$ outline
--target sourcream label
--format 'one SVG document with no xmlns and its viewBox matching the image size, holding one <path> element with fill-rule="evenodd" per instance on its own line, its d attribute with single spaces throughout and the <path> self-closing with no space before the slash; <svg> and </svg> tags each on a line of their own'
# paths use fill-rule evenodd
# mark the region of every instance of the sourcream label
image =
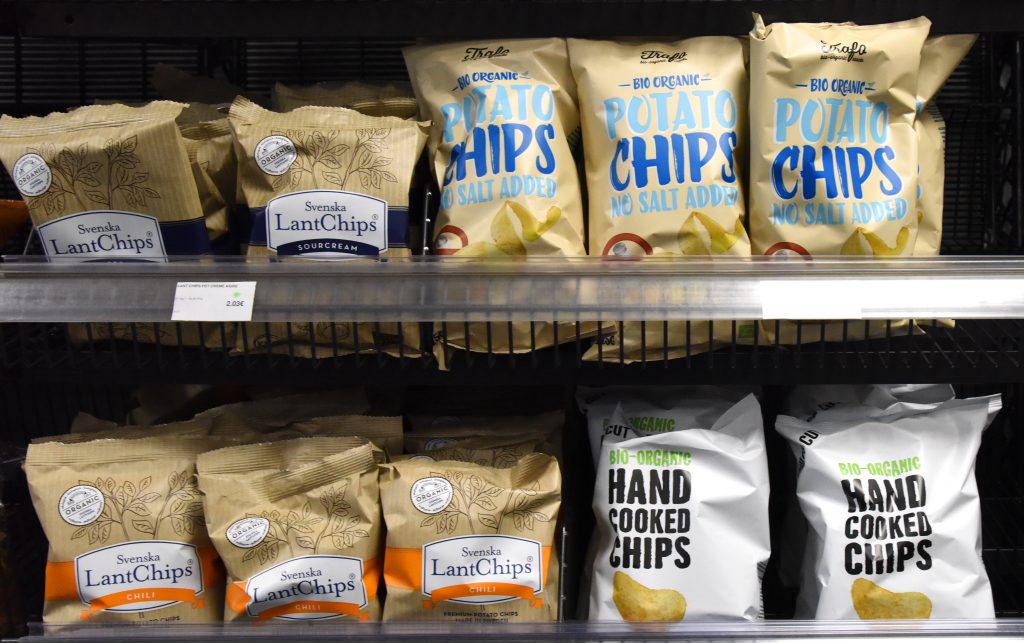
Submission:
<svg viewBox="0 0 1024 643">
<path fill-rule="evenodd" d="M 532 600 L 541 593 L 543 586 L 542 546 L 540 542 L 530 539 L 497 535 L 482 536 L 463 536 L 436 541 L 423 546 L 423 570 L 422 585 L 425 602 L 436 604 L 445 601 L 467 604 L 488 604 L 520 599 Z"/>
<path fill-rule="evenodd" d="M 245 591 L 249 598 L 247 614 L 262 620 L 273 618 L 292 620 L 314 620 L 336 618 L 342 616 L 359 616 L 361 610 L 367 606 L 367 595 L 363 580 L 363 560 L 353 557 L 324 555 L 313 555 L 294 558 L 260 572 L 249 579 Z"/>
<path fill-rule="evenodd" d="M 195 546 L 173 541 L 133 541 L 94 550 L 76 557 L 74 561 L 76 583 L 81 602 L 89 607 L 89 611 L 142 612 L 161 608 L 182 602 L 194 603 L 203 592 L 203 582 L 201 562 Z"/>
<path fill-rule="evenodd" d="M 267 246 L 281 255 L 299 255 L 317 258 L 331 258 L 360 255 L 365 256 L 376 256 L 388 248 L 387 222 L 388 207 L 386 201 L 362 194 L 335 190 L 309 190 L 282 195 L 268 201 L 266 212 Z"/>
<path fill-rule="evenodd" d="M 128 212 L 99 210 L 83 212 L 54 220 L 37 227 L 44 252 L 48 257 L 77 258 L 88 260 L 107 257 L 142 260 L 160 260 L 165 258 L 166 254 L 158 220 L 152 216 Z"/>
</svg>

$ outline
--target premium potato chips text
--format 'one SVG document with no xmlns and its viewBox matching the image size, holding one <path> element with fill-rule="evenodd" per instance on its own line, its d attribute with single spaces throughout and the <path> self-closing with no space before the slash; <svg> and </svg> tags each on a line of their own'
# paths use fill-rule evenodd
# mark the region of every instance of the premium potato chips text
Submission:
<svg viewBox="0 0 1024 643">
<path fill-rule="evenodd" d="M 201 454 L 197 467 L 210 536 L 229 570 L 224 620 L 281 620 L 302 621 L 341 618 L 380 620 L 380 607 L 377 596 L 381 566 L 382 523 L 377 478 L 377 464 L 372 446 L 364 441 L 361 446 L 351 446 L 352 439 L 304 438 L 289 441 L 227 448 Z"/>
<path fill-rule="evenodd" d="M 55 442 L 30 444 L 24 466 L 33 502 L 49 543 L 45 595 L 44 620 L 48 623 L 67 623 L 83 621 L 134 623 L 157 622 L 218 622 L 223 608 L 224 571 L 207 535 L 200 495 L 195 483 L 196 455 L 211 447 L 208 439 L 181 437 L 106 439 L 74 444 Z"/>
</svg>

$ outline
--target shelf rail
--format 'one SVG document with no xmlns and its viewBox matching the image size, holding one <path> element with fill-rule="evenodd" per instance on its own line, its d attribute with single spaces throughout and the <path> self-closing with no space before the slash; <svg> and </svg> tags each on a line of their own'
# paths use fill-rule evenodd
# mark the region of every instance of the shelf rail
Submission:
<svg viewBox="0 0 1024 643">
<path fill-rule="evenodd" d="M 489 260 L 429 257 L 384 260 L 360 259 L 326 262 L 272 258 L 172 258 L 165 262 L 88 262 L 8 257 L 0 266 L 0 322 L 170 322 L 177 283 L 257 281 L 252 321 L 446 321 L 450 322 L 751 320 L 760 319 L 867 320 L 913 318 L 998 319 L 1024 318 L 1024 257 L 978 257 L 886 260 L 839 258 L 783 260 L 756 258 L 701 260 L 611 260 L 599 258 L 541 258 Z"/>
</svg>

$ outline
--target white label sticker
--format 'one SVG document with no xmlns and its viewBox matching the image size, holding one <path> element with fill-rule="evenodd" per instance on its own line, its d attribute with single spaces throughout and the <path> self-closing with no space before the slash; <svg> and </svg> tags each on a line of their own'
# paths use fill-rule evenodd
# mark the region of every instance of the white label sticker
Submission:
<svg viewBox="0 0 1024 643">
<path fill-rule="evenodd" d="M 808 279 L 766 281 L 760 284 L 759 290 L 762 302 L 762 318 L 768 320 L 778 319 L 791 320 L 824 319 L 860 319 L 862 315 L 862 289 L 853 280 L 839 288 L 835 281 L 816 282 Z"/>
<path fill-rule="evenodd" d="M 333 190 L 310 190 L 286 194 L 270 200 L 266 207 L 267 246 L 281 255 L 298 255 L 315 258 L 338 258 L 356 256 L 376 256 L 387 249 L 387 202 L 367 195 Z"/>
<path fill-rule="evenodd" d="M 116 258 L 120 260 L 139 260 L 152 261 L 165 259 L 166 254 L 158 220 L 153 216 L 121 211 L 88 211 L 60 218 L 39 226 L 38 231 L 45 254 L 52 258 L 76 258 L 91 261 L 102 258 Z"/>
<path fill-rule="evenodd" d="M 76 557 L 74 561 L 77 587 L 81 602 L 88 606 L 110 595 L 127 593 L 128 602 L 104 608 L 108 612 L 139 612 L 162 608 L 182 601 L 167 598 L 167 593 L 159 590 L 186 590 L 190 597 L 201 595 L 203 591 L 202 567 L 194 545 L 174 541 L 132 541 L 94 550 Z"/>
<path fill-rule="evenodd" d="M 255 281 L 229 283 L 199 282 L 177 282 L 172 313 L 172 321 L 251 321 L 256 284 Z"/>
<path fill-rule="evenodd" d="M 294 145 L 291 140 L 284 136 L 274 135 L 263 139 L 257 144 L 254 154 L 254 159 L 261 170 L 268 175 L 280 176 L 287 172 L 298 156 Z"/>
<path fill-rule="evenodd" d="M 91 524 L 97 520 L 102 513 L 105 503 L 103 495 L 96 487 L 89 485 L 80 485 L 69 488 L 61 497 L 58 506 L 60 517 L 66 522 L 74 526 L 83 526 Z"/>
<path fill-rule="evenodd" d="M 446 479 L 439 477 L 429 477 L 418 479 L 411 487 L 411 502 L 421 512 L 427 514 L 435 514 L 441 512 L 451 503 L 453 495 L 453 487 Z"/>
<path fill-rule="evenodd" d="M 425 446 L 425 451 L 431 451 L 441 449 L 457 442 L 457 440 L 453 438 L 435 438 L 428 441 Z"/>
<path fill-rule="evenodd" d="M 433 542 L 423 546 L 423 594 L 428 597 L 437 590 L 453 586 L 465 586 L 470 587 L 466 595 L 447 599 L 457 603 L 472 604 L 485 604 L 502 602 L 518 598 L 514 596 L 487 594 L 488 584 L 506 584 L 522 586 L 531 590 L 534 595 L 539 594 L 543 587 L 541 542 L 517 537 L 493 535 L 489 536 L 463 536 Z"/>
<path fill-rule="evenodd" d="M 228 541 L 237 547 L 245 549 L 250 549 L 260 544 L 266 536 L 269 530 L 269 520 L 257 517 L 251 517 L 238 520 L 230 525 L 227 529 L 225 534 Z"/>
<path fill-rule="evenodd" d="M 274 618 L 292 620 L 310 620 L 334 618 L 345 615 L 356 616 L 354 612 L 365 607 L 368 602 L 363 579 L 363 560 L 352 557 L 321 555 L 311 555 L 294 558 L 269 568 L 251 577 L 245 587 L 250 600 L 246 608 L 249 615 L 255 617 L 267 610 L 276 608 Z"/>
<path fill-rule="evenodd" d="M 28 197 L 36 197 L 48 191 L 52 182 L 52 172 L 42 157 L 37 154 L 31 153 L 22 156 L 15 162 L 11 174 L 17 188 L 22 195 Z"/>
</svg>

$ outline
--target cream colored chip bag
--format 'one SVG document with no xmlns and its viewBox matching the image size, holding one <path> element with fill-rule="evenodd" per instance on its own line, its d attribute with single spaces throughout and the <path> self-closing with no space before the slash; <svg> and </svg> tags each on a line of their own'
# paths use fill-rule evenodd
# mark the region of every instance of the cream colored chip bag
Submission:
<svg viewBox="0 0 1024 643">
<path fill-rule="evenodd" d="M 441 193 L 433 242 L 436 254 L 468 257 L 575 256 L 586 255 L 582 205 L 578 176 L 567 136 L 579 126 L 575 85 L 569 67 L 564 39 L 529 39 L 494 42 L 464 42 L 410 47 L 403 51 L 423 117 L 433 120 L 428 146 Z M 521 353 L 575 339 L 576 324 L 559 324 L 557 331 L 549 323 L 525 324 L 454 323 L 435 327 L 435 340 L 457 348 L 498 353 Z M 447 366 L 447 354 L 440 345 L 434 351 L 443 369 Z M 597 325 L 582 324 L 580 334 L 591 334 Z"/>
<path fill-rule="evenodd" d="M 351 81 L 343 83 L 319 83 L 305 86 L 276 83 L 272 90 L 272 102 L 274 110 L 284 112 L 308 105 L 343 107 L 355 110 L 371 116 L 389 116 L 408 119 L 415 118 L 419 109 L 410 84 L 402 82 L 372 83 L 363 81 Z"/>
<path fill-rule="evenodd" d="M 931 101 L 950 75 L 971 49 L 977 39 L 977 34 L 939 36 L 928 38 L 923 47 L 917 91 L 918 113 L 914 128 L 918 138 L 919 154 L 918 205 L 919 227 L 917 240 L 913 252 L 914 256 L 938 256 L 941 243 L 945 171 L 945 124 L 940 112 Z"/>
<path fill-rule="evenodd" d="M 272 255 L 332 259 L 361 256 L 408 255 L 409 193 L 413 171 L 426 139 L 423 124 L 392 117 L 372 117 L 342 108 L 306 106 L 283 114 L 269 111 L 239 96 L 231 107 L 230 120 L 243 155 L 239 162 L 239 182 L 253 218 L 248 250 L 250 256 Z M 324 322 L 290 325 L 279 323 L 246 325 L 243 344 L 251 350 L 269 349 L 273 352 L 292 352 L 311 358 L 316 349 L 309 344 L 322 345 L 319 355 L 333 354 L 333 349 L 366 352 L 378 350 L 416 356 L 419 349 L 419 327 L 415 323 L 339 324 Z"/>
<path fill-rule="evenodd" d="M 751 229 L 754 254 L 910 256 L 916 240 L 917 141 L 913 128 L 916 112 L 917 81 L 921 62 L 921 51 L 931 23 L 924 18 L 882 25 L 764 23 L 758 15 L 751 36 L 751 104 L 760 108 L 751 110 Z"/>
<path fill-rule="evenodd" d="M 589 204 L 589 254 L 594 255 L 635 256 L 750 256 L 750 244 L 745 225 L 745 160 L 748 120 L 745 42 L 733 37 L 704 37 L 672 42 L 617 42 L 568 39 L 569 55 L 579 94 L 586 161 Z M 603 336 L 583 357 L 589 361 L 632 361 L 683 357 L 707 350 L 731 338 L 731 322 L 716 323 L 712 333 L 704 322 L 670 324 L 629 322 Z M 742 335 L 754 327 L 748 321 L 738 329 Z"/>
<path fill-rule="evenodd" d="M 504 622 L 555 621 L 558 609 L 545 589 L 561 499 L 561 480 L 557 461 L 549 455 L 529 454 L 512 467 L 500 469 L 452 461 L 435 462 L 411 460 L 384 465 L 381 475 L 381 495 L 387 532 L 384 572 L 387 591 L 383 620 L 499 621 Z"/>
<path fill-rule="evenodd" d="M 195 484 L 196 455 L 210 447 L 207 439 L 177 437 L 125 440 L 97 440 L 76 444 L 53 442 L 30 444 L 24 466 L 33 503 L 49 542 L 45 595 L 44 620 L 48 623 L 70 623 L 84 620 L 138 624 L 149 622 L 220 622 L 224 587 L 223 569 L 207 535 L 199 492 Z"/>
<path fill-rule="evenodd" d="M 922 48 L 931 23 L 924 18 L 889 24 L 860 26 L 847 23 L 778 23 L 766 26 L 756 13 L 750 44 L 751 78 L 750 109 L 751 138 L 750 230 L 754 255 L 807 258 L 834 255 L 890 257 L 911 256 L 917 240 L 918 137 L 914 130 L 917 108 L 917 86 Z M 800 331 L 793 322 L 780 322 L 778 332 L 781 343 L 852 340 L 907 331 L 907 319 L 890 323 L 876 322 L 865 327 L 838 323 L 808 323 Z M 767 339 L 774 340 L 776 333 L 774 322 L 764 324 Z"/>
<path fill-rule="evenodd" d="M 562 453 L 562 438 L 565 416 L 563 411 L 553 411 L 530 415 L 510 415 L 490 416 L 468 415 L 463 416 L 447 415 L 428 416 L 424 415 L 414 415 L 409 418 L 410 430 L 404 434 L 404 446 L 407 453 L 425 453 L 461 444 L 465 445 L 468 440 L 491 440 L 493 444 L 507 444 L 506 439 L 512 437 L 511 442 L 518 444 L 525 442 L 533 443 L 535 437 L 541 438 L 533 450 L 555 456 L 561 461 Z M 468 444 L 485 444 L 473 442 Z"/>
<path fill-rule="evenodd" d="M 381 568 L 382 524 L 376 463 L 371 444 L 347 448 L 337 444 L 333 454 L 316 453 L 305 462 L 280 457 L 286 451 L 301 452 L 311 440 L 301 439 L 265 445 L 232 447 L 203 454 L 198 461 L 198 477 L 211 537 L 229 572 L 223 620 L 265 620 L 302 621 L 344 618 L 360 621 L 380 619 L 380 606 L 377 594 Z M 250 468 L 239 471 L 236 459 L 245 459 Z"/>
<path fill-rule="evenodd" d="M 365 413 L 369 406 L 363 387 L 299 393 L 234 403 L 211 408 L 197 415 L 197 419 L 210 418 L 213 433 L 242 431 L 255 429 L 261 431 L 280 429 L 292 422 L 330 415 L 356 415 Z"/>
<path fill-rule="evenodd" d="M 587 172 L 590 254 L 622 256 L 666 255 L 677 256 L 750 255 L 750 245 L 745 226 L 745 202 L 741 162 L 747 127 L 747 74 L 742 40 L 729 37 L 703 37 L 674 42 L 630 43 L 568 39 L 568 51 L 579 94 Z"/>
</svg>

